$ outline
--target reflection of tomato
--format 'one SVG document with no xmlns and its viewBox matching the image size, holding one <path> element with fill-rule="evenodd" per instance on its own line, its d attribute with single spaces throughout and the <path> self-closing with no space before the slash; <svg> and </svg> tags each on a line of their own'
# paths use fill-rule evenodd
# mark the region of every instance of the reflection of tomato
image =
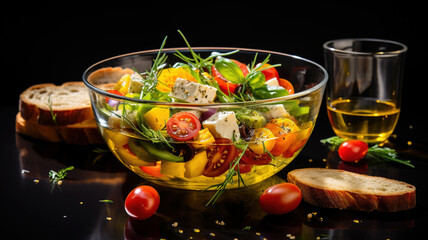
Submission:
<svg viewBox="0 0 428 240">
<path fill-rule="evenodd" d="M 240 161 L 240 163 L 244 164 L 261 165 L 265 165 L 271 162 L 272 158 L 270 157 L 269 153 L 259 154 L 257 154 L 252 151 L 248 149 L 247 149 L 242 157 Z"/>
<path fill-rule="evenodd" d="M 208 161 L 206 165 L 204 170 L 203 175 L 209 177 L 215 177 L 220 175 L 227 171 L 230 167 L 230 163 L 234 160 L 237 155 L 237 151 L 235 146 L 233 145 L 231 140 L 223 138 L 217 138 L 216 143 L 208 147 L 206 151 L 207 153 Z"/>
<path fill-rule="evenodd" d="M 229 95 L 229 92 L 234 93 L 235 89 L 239 85 L 228 81 L 215 67 L 215 65 L 213 65 L 211 71 L 212 69 L 212 74 L 214 78 L 214 79 L 219 85 L 221 91 L 226 94 Z M 244 78 L 247 74 L 248 76 L 249 71 L 246 65 L 236 60 L 232 59 L 231 60 L 237 64 L 242 71 Z"/>
<path fill-rule="evenodd" d="M 185 141 L 190 140 L 197 135 L 201 128 L 200 120 L 193 114 L 188 112 L 180 112 L 175 114 L 168 119 L 166 126 L 168 134 L 173 138 L 178 141 Z"/>
<path fill-rule="evenodd" d="M 265 211 L 270 214 L 284 214 L 292 211 L 297 208 L 300 203 L 302 199 L 302 195 L 300 189 L 296 185 L 289 183 L 282 183 L 270 187 L 263 192 L 259 199 L 260 207 Z"/>
<path fill-rule="evenodd" d="M 271 67 L 267 69 L 261 71 L 265 76 L 266 81 L 270 80 L 271 79 L 275 78 L 279 79 L 279 75 L 277 71 L 274 67 Z M 266 64 L 263 65 L 259 68 L 262 69 L 270 66 L 272 65 L 266 63 Z"/>
<path fill-rule="evenodd" d="M 130 192 L 127 197 L 125 201 L 125 209 L 129 216 L 138 219 L 146 219 L 152 216 L 157 210 L 159 206 L 160 201 L 160 197 L 157 191 L 153 187 L 145 185 L 137 187 Z"/>
</svg>

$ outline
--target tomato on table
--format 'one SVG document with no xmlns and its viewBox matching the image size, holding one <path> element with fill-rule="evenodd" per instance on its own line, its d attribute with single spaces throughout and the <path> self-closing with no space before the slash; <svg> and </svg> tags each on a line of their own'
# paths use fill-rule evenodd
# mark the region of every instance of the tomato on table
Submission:
<svg viewBox="0 0 428 240">
<path fill-rule="evenodd" d="M 265 190 L 260 197 L 259 200 L 260 207 L 266 212 L 270 214 L 284 214 L 292 211 L 298 207 L 302 199 L 301 191 L 296 185 L 289 183 L 282 183 L 270 187 Z"/>
<path fill-rule="evenodd" d="M 190 140 L 197 135 L 201 128 L 200 120 L 193 114 L 188 112 L 181 112 L 175 114 L 169 118 L 166 125 L 167 133 L 174 139 L 178 141 L 186 141 Z"/>
<path fill-rule="evenodd" d="M 229 95 L 229 91 L 231 93 L 234 93 L 236 88 L 238 85 L 227 80 L 215 67 L 215 65 L 213 65 L 211 70 L 215 81 L 218 83 L 221 91 L 226 94 Z M 244 76 L 244 77 L 249 74 L 249 71 L 246 65 L 236 60 L 232 59 L 231 60 L 236 63 L 241 70 Z"/>
<path fill-rule="evenodd" d="M 367 154 L 368 150 L 368 144 L 360 140 L 350 140 L 343 142 L 339 147 L 338 152 L 340 157 L 343 161 L 352 162 L 357 162 L 361 159 Z"/>
<path fill-rule="evenodd" d="M 216 143 L 208 147 L 206 151 L 207 153 L 208 161 L 203 172 L 203 175 L 209 177 L 215 177 L 220 175 L 226 172 L 230 167 L 230 163 L 236 158 L 237 154 L 237 149 L 233 144 L 231 140 L 224 138 L 217 138 Z"/>
<path fill-rule="evenodd" d="M 125 201 L 125 210 L 130 217 L 138 219 L 146 219 L 152 216 L 157 210 L 159 206 L 160 201 L 160 197 L 157 191 L 153 187 L 145 185 L 137 187 L 130 192 L 127 197 Z"/>
</svg>

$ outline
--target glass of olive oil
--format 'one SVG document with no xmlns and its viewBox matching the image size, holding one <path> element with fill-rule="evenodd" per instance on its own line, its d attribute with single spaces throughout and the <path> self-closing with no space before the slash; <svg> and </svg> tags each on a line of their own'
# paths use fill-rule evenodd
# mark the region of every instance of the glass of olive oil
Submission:
<svg viewBox="0 0 428 240">
<path fill-rule="evenodd" d="M 326 42 L 323 46 L 326 68 L 329 74 L 329 81 L 327 85 L 326 97 L 327 111 L 330 122 L 335 133 L 340 137 L 348 139 L 357 139 L 372 143 L 379 143 L 385 141 L 392 133 L 398 121 L 401 105 L 402 82 L 405 57 L 407 47 L 403 44 L 393 41 L 377 39 L 340 39 Z"/>
</svg>

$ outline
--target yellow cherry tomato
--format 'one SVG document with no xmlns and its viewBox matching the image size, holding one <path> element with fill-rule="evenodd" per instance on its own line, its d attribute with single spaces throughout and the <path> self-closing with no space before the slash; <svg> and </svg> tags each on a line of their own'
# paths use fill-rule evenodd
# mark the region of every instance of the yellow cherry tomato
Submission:
<svg viewBox="0 0 428 240">
<path fill-rule="evenodd" d="M 267 128 L 257 128 L 255 129 L 254 130 L 253 135 L 250 141 L 252 143 L 248 146 L 254 153 L 258 154 L 262 154 L 268 152 L 269 152 L 274 148 L 275 144 L 275 135 Z"/>
</svg>

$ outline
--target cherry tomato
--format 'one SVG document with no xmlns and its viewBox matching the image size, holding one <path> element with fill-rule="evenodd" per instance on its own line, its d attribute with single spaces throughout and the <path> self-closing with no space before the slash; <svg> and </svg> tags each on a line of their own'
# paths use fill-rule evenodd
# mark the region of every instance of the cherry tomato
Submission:
<svg viewBox="0 0 428 240">
<path fill-rule="evenodd" d="M 219 85 L 221 91 L 226 94 L 229 95 L 229 92 L 234 94 L 236 87 L 239 85 L 228 81 L 215 67 L 213 64 L 211 71 L 212 69 L 212 74 L 214 78 L 214 79 Z M 230 59 L 234 62 L 240 67 L 244 76 L 248 75 L 249 71 L 246 65 L 236 60 L 232 59 Z"/>
<path fill-rule="evenodd" d="M 259 199 L 259 203 L 261 208 L 265 211 L 270 214 L 284 214 L 292 211 L 298 207 L 302 199 L 302 195 L 300 189 L 296 185 L 289 183 L 282 183 L 270 187 L 263 192 Z"/>
<path fill-rule="evenodd" d="M 249 149 L 247 149 L 242 157 L 240 161 L 240 163 L 244 164 L 257 165 L 265 165 L 270 163 L 272 159 L 269 154 L 270 153 L 258 154 L 255 153 Z"/>
<path fill-rule="evenodd" d="M 365 142 L 358 140 L 350 140 L 343 142 L 339 147 L 338 152 L 340 157 L 343 161 L 352 162 L 357 162 L 361 159 L 366 155 L 368 150 L 368 146 Z"/>
<path fill-rule="evenodd" d="M 116 90 L 107 90 L 107 92 L 117 95 L 122 96 L 123 96 L 125 95 L 120 92 Z M 107 102 L 112 98 L 107 97 L 105 97 L 105 101 Z"/>
<path fill-rule="evenodd" d="M 155 166 L 140 166 L 139 168 L 145 173 L 152 176 L 153 177 L 162 177 L 160 163 L 159 161 Z"/>
<path fill-rule="evenodd" d="M 239 167 L 239 171 L 241 175 L 242 174 L 250 172 L 253 166 L 252 164 L 245 164 L 239 163 L 238 166 L 235 167 L 235 169 L 237 172 Z"/>
<path fill-rule="evenodd" d="M 145 185 L 137 187 L 130 192 L 127 197 L 125 201 L 125 209 L 128 215 L 133 218 L 140 219 L 146 219 L 152 216 L 157 210 L 159 206 L 160 201 L 160 197 L 157 191 L 153 187 Z"/>
<path fill-rule="evenodd" d="M 275 78 L 280 79 L 279 76 L 278 72 L 277 71 L 274 67 L 272 67 L 261 71 L 265 76 L 266 81 L 271 80 L 269 79 Z M 261 68 L 262 69 L 270 66 L 272 65 L 265 63 L 267 64 L 262 65 Z"/>
<path fill-rule="evenodd" d="M 201 128 L 200 120 L 193 114 L 188 112 L 180 112 L 175 114 L 170 118 L 168 120 L 166 125 L 167 133 L 173 138 L 178 141 L 185 141 L 190 140 L 197 135 Z"/>
<path fill-rule="evenodd" d="M 292 84 L 288 80 L 281 78 L 279 78 L 278 81 L 279 85 L 286 89 L 289 93 L 290 94 L 294 94 L 294 88 Z"/>
<path fill-rule="evenodd" d="M 237 151 L 231 140 L 223 138 L 217 138 L 216 143 L 208 147 L 206 151 L 207 153 L 208 161 L 203 172 L 203 175 L 209 177 L 214 177 L 218 176 L 222 174 L 228 170 L 231 162 L 235 159 L 237 155 Z"/>
</svg>

